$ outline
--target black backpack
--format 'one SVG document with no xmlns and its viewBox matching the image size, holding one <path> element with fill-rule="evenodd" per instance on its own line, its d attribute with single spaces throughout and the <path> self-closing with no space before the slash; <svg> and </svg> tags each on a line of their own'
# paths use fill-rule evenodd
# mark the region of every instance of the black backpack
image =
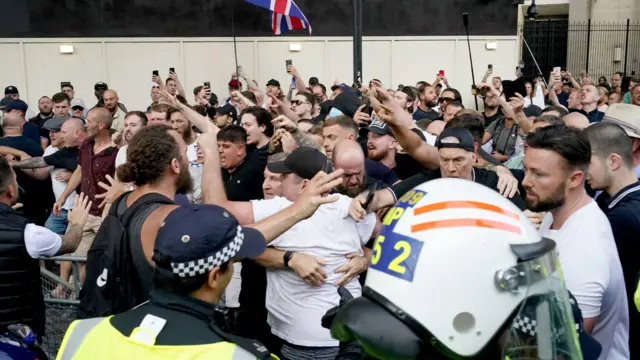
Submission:
<svg viewBox="0 0 640 360">
<path fill-rule="evenodd" d="M 107 215 L 104 219 L 88 252 L 86 270 L 85 282 L 80 294 L 80 307 L 78 313 L 79 318 L 103 317 L 113 315 L 127 311 L 143 302 L 148 298 L 148 294 L 142 294 L 142 285 L 134 263 L 128 231 L 128 227 L 131 221 L 139 211 L 154 204 L 171 205 L 176 204 L 165 196 L 156 193 L 146 194 L 134 202 L 120 217 L 117 213 L 119 206 L 127 198 L 128 192 L 119 197 L 112 205 Z"/>
</svg>

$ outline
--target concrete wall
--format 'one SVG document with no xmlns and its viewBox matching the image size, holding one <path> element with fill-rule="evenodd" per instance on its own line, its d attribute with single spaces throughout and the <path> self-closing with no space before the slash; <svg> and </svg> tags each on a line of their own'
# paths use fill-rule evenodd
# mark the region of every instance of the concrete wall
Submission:
<svg viewBox="0 0 640 360">
<path fill-rule="evenodd" d="M 570 4 L 569 21 L 585 21 L 590 18 L 594 21 L 615 21 L 613 22 L 626 21 L 628 17 L 632 21 L 640 21 L 640 0 L 569 0 Z"/>
<path fill-rule="evenodd" d="M 164 79 L 170 67 L 174 67 L 184 86 L 189 102 L 193 102 L 192 89 L 206 81 L 210 81 L 214 92 L 221 98 L 226 97 L 226 87 L 234 68 L 233 42 L 228 38 L 85 38 L 81 39 L 0 39 L 0 77 L 2 86 L 17 85 L 23 99 L 36 108 L 39 97 L 60 91 L 60 82 L 69 81 L 75 86 L 76 96 L 83 99 L 88 106 L 94 104 L 93 85 L 102 80 L 118 92 L 121 101 L 131 110 L 144 110 L 150 102 L 151 72 L 157 68 Z M 438 71 L 443 69 L 452 85 L 460 90 L 467 106 L 473 106 L 473 98 L 470 93 L 471 75 L 469 65 L 467 43 L 464 37 L 366 37 L 363 46 L 364 79 L 379 78 L 387 87 L 395 87 L 399 84 L 415 84 L 418 80 L 433 81 Z M 352 44 L 350 38 L 302 38 L 239 38 L 237 44 L 239 64 L 263 86 L 270 78 L 277 78 L 285 87 L 290 81 L 285 71 L 285 60 L 291 58 L 305 80 L 314 75 L 329 87 L 334 79 L 352 84 Z M 493 64 L 495 75 L 513 79 L 517 58 L 517 42 L 515 36 L 497 37 L 472 37 L 471 47 L 474 58 L 476 81 L 480 81 L 489 64 Z M 76 48 L 73 54 L 64 55 L 59 52 L 60 44 L 71 44 Z M 293 42 L 302 44 L 301 52 L 289 53 L 289 45 Z M 497 42 L 497 50 L 485 50 L 486 41 Z"/>
</svg>

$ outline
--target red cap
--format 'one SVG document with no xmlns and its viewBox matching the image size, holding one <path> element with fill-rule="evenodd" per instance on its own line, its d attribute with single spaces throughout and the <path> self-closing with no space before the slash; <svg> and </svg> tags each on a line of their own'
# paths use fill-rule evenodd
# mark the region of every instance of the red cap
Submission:
<svg viewBox="0 0 640 360">
<path fill-rule="evenodd" d="M 228 84 L 228 87 L 233 88 L 239 88 L 241 87 L 241 83 L 236 79 L 232 79 Z"/>
</svg>

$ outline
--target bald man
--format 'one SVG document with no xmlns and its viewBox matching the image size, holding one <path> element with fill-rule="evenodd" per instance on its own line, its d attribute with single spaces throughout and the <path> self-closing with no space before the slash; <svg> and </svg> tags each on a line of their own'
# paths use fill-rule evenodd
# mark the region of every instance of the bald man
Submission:
<svg viewBox="0 0 640 360">
<path fill-rule="evenodd" d="M 115 162 L 118 152 L 118 148 L 112 145 L 111 136 L 111 131 L 113 119 L 107 108 L 94 108 L 88 112 L 86 121 L 87 137 L 80 146 L 78 156 L 78 164 L 65 189 L 52 208 L 54 213 L 58 216 L 69 196 L 74 193 L 77 187 L 92 201 L 88 220 L 83 229 L 83 238 L 75 254 L 79 256 L 86 256 L 101 223 L 101 211 L 99 207 L 101 200 L 95 197 L 105 191 L 99 185 L 99 181 L 108 184 L 107 175 L 114 177 L 116 167 Z M 84 266 L 80 267 L 80 280 L 84 283 Z M 105 91 L 105 99 L 107 94 Z"/>
<path fill-rule="evenodd" d="M 119 101 L 118 94 L 113 90 L 106 90 L 103 95 L 104 107 L 111 115 L 113 119 L 112 123 L 111 128 L 116 131 L 120 131 L 124 126 L 124 120 L 126 113 L 126 109 L 123 110 L 120 106 Z"/>
<path fill-rule="evenodd" d="M 563 117 L 562 120 L 567 127 L 577 128 L 582 130 L 588 127 L 590 123 L 588 118 L 583 114 L 579 112 L 571 112 Z"/>
<path fill-rule="evenodd" d="M 4 114 L 2 125 L 4 136 L 0 141 L 0 146 L 4 146 L 22 151 L 30 156 L 42 156 L 42 148 L 39 143 L 23 135 L 23 126 L 25 126 L 24 118 L 18 112 L 12 111 Z M 28 125 L 32 126 L 34 125 L 30 124 Z"/>
<path fill-rule="evenodd" d="M 355 197 L 367 188 L 367 187 L 375 182 L 379 188 L 385 188 L 388 186 L 382 182 L 367 176 L 365 169 L 365 158 L 361 145 L 354 140 L 350 139 L 345 139 L 339 141 L 335 146 L 332 155 L 332 159 L 334 170 L 340 169 L 344 169 L 343 183 L 336 187 L 336 191 L 344 195 Z"/>
</svg>

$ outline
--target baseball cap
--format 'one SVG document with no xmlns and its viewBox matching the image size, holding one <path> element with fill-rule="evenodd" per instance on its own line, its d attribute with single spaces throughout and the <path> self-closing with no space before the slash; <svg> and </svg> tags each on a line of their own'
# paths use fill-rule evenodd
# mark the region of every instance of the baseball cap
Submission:
<svg viewBox="0 0 640 360">
<path fill-rule="evenodd" d="M 463 128 L 445 128 L 441 133 L 436 140 L 435 147 L 439 149 L 444 148 L 455 148 L 462 149 L 467 151 L 474 152 L 475 150 L 475 141 L 472 134 L 467 130 Z M 448 142 L 442 143 L 442 140 L 451 137 L 455 138 L 459 141 L 456 143 L 452 143 Z"/>
<path fill-rule="evenodd" d="M 84 110 L 86 107 L 82 99 L 76 98 L 75 98 L 71 101 L 70 108 L 72 109 L 75 107 L 80 107 Z"/>
<path fill-rule="evenodd" d="M 216 114 L 219 115 L 226 115 L 231 116 L 234 122 L 237 120 L 237 116 L 238 116 L 236 108 L 232 105 L 228 103 L 227 103 L 222 106 L 217 108 L 216 110 Z"/>
<path fill-rule="evenodd" d="M 94 91 L 104 90 L 108 90 L 109 89 L 107 84 L 103 82 L 99 82 L 94 85 Z"/>
<path fill-rule="evenodd" d="M 266 86 L 275 86 L 279 88 L 280 88 L 280 84 L 279 81 L 278 81 L 274 79 L 271 79 L 267 82 Z"/>
<path fill-rule="evenodd" d="M 9 103 L 13 101 L 13 99 L 9 97 L 5 97 L 0 100 L 0 110 L 6 111 L 5 110 Z"/>
<path fill-rule="evenodd" d="M 171 257 L 169 263 L 171 268 L 165 268 L 161 270 L 169 271 L 181 278 L 194 277 L 205 273 L 233 259 L 257 257 L 264 252 L 266 244 L 264 237 L 258 230 L 240 226 L 235 218 L 223 208 L 213 205 L 202 204 L 178 207 L 166 217 L 157 234 L 155 245 L 155 252 Z"/>
<path fill-rule="evenodd" d="M 19 110 L 26 112 L 28 108 L 28 105 L 23 100 L 17 99 L 13 99 L 15 100 L 10 101 L 4 110 L 6 111 Z"/>
<path fill-rule="evenodd" d="M 526 117 L 537 117 L 541 116 L 542 112 L 542 109 L 539 107 L 535 105 L 531 104 L 523 109 L 523 111 Z"/>
<path fill-rule="evenodd" d="M 327 163 L 327 157 L 319 151 L 312 148 L 303 146 L 298 148 L 286 157 L 284 161 L 268 163 L 267 166 L 268 170 L 274 173 L 285 174 L 293 173 L 304 179 L 311 179 L 319 172 L 325 170 Z"/>
<path fill-rule="evenodd" d="M 369 127 L 369 131 L 380 135 L 387 135 L 395 138 L 392 131 L 385 122 L 381 120 L 376 116 L 376 117 L 374 117 Z"/>
<path fill-rule="evenodd" d="M 14 86 L 7 86 L 4 91 L 5 96 L 6 95 L 13 94 L 19 94 L 19 93 L 18 89 Z"/>
<path fill-rule="evenodd" d="M 42 127 L 47 130 L 57 132 L 59 132 L 64 122 L 68 117 L 66 116 L 55 115 L 55 116 L 49 119 L 44 123 Z"/>
<path fill-rule="evenodd" d="M 232 79 L 228 84 L 228 87 L 233 88 L 238 88 L 238 90 L 241 86 L 241 83 L 236 79 Z"/>
<path fill-rule="evenodd" d="M 617 103 L 609 106 L 601 122 L 608 122 L 616 124 L 623 128 L 629 137 L 640 138 L 640 106 L 629 104 Z"/>
<path fill-rule="evenodd" d="M 309 86 L 313 86 L 319 84 L 319 81 L 317 77 L 311 77 L 309 80 Z"/>
</svg>

